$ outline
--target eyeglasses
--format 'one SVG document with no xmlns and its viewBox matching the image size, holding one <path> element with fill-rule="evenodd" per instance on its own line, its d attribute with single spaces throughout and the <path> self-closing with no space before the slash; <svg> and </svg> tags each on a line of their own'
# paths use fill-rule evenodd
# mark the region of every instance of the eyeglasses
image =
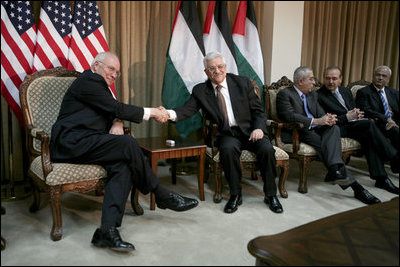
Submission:
<svg viewBox="0 0 400 267">
<path fill-rule="evenodd" d="M 226 66 L 226 64 L 220 64 L 216 66 L 211 66 L 206 68 L 206 70 L 210 71 L 211 72 L 217 71 L 216 70 L 218 67 L 218 70 L 223 71 Z"/>
<path fill-rule="evenodd" d="M 120 71 L 118 71 L 113 67 L 106 64 L 101 61 L 96 61 L 100 63 L 101 63 L 106 67 L 108 71 L 112 73 L 116 73 L 118 79 L 121 75 Z"/>
</svg>

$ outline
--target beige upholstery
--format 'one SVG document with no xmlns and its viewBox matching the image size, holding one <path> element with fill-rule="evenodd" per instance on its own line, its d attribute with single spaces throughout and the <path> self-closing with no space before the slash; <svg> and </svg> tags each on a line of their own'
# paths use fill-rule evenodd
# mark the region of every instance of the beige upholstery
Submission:
<svg viewBox="0 0 400 267">
<path fill-rule="evenodd" d="M 285 127 L 289 127 L 289 124 L 280 121 L 277 116 L 276 105 L 276 96 L 279 91 L 285 88 L 293 85 L 293 82 L 289 80 L 285 75 L 281 79 L 269 86 L 264 86 L 264 96 L 268 119 L 269 131 L 272 139 L 274 139 L 274 145 L 278 146 L 283 150 L 288 153 L 290 158 L 294 158 L 299 161 L 300 169 L 300 177 L 298 191 L 302 193 L 307 193 L 307 182 L 306 177 L 310 162 L 317 159 L 317 154 L 314 148 L 298 140 L 298 134 L 295 142 L 286 144 L 281 141 L 281 129 Z M 360 154 L 361 146 L 359 142 L 350 138 L 341 138 L 342 150 L 342 155 L 344 162 L 348 162 L 350 155 L 356 155 Z M 300 124 L 290 124 L 290 126 L 295 128 L 295 134 L 298 129 L 300 129 Z M 318 84 L 314 90 L 316 90 L 322 85 L 318 83 Z"/>
<path fill-rule="evenodd" d="M 39 209 L 40 199 L 40 190 L 49 194 L 53 218 L 53 226 L 50 234 L 53 241 L 62 239 L 61 194 L 67 191 L 73 191 L 83 193 L 95 190 L 103 190 L 107 174 L 104 168 L 98 165 L 80 164 L 56 163 L 51 162 L 49 147 L 52 126 L 55 122 L 58 116 L 62 100 L 65 93 L 71 84 L 81 73 L 74 71 L 62 68 L 57 68 L 53 69 L 39 71 L 27 76 L 21 85 L 20 90 L 21 107 L 23 112 L 27 131 L 27 146 L 30 162 L 30 167 L 28 173 L 29 177 L 33 180 L 34 188 L 34 201 L 29 211 L 33 212 Z M 140 215 L 140 210 L 133 210 Z M 137 202 L 137 207 L 140 207 Z"/>
</svg>

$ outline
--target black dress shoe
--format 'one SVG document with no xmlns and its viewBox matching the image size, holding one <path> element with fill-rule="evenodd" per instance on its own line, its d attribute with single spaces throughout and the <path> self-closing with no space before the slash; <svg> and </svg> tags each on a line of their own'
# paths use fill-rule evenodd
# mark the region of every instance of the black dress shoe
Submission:
<svg viewBox="0 0 400 267">
<path fill-rule="evenodd" d="M 94 245 L 98 247 L 108 247 L 112 249 L 113 250 L 121 252 L 129 252 L 135 250 L 135 247 L 130 243 L 122 241 L 118 231 L 115 227 L 111 227 L 106 232 L 99 228 L 95 230 L 91 243 Z"/>
<path fill-rule="evenodd" d="M 283 211 L 282 205 L 281 204 L 276 196 L 269 196 L 264 198 L 264 202 L 268 205 L 271 210 L 272 211 L 276 213 L 282 213 Z"/>
<path fill-rule="evenodd" d="M 379 188 L 383 189 L 394 194 L 400 195 L 399 194 L 399 187 L 395 186 L 392 182 L 388 177 L 383 178 L 385 179 L 380 179 L 376 181 L 375 186 Z"/>
<path fill-rule="evenodd" d="M 156 203 L 158 208 L 163 209 L 170 209 L 176 211 L 185 211 L 195 207 L 198 205 L 198 201 L 195 199 L 185 197 L 173 192 L 170 192 L 167 198 L 159 199 L 156 198 Z"/>
<path fill-rule="evenodd" d="M 324 181 L 328 183 L 342 185 L 342 186 L 346 186 L 352 183 L 353 181 L 350 180 L 345 174 L 344 167 L 341 167 L 343 168 L 335 171 L 330 170 L 325 177 L 325 179 Z"/>
<path fill-rule="evenodd" d="M 381 203 L 381 201 L 370 193 L 370 192 L 365 189 L 359 191 L 355 191 L 355 198 L 366 204 L 370 205 L 373 204 Z"/>
<path fill-rule="evenodd" d="M 242 198 L 241 194 L 237 195 L 231 195 L 230 198 L 224 208 L 224 212 L 227 213 L 231 213 L 235 212 L 238 208 L 238 206 L 242 204 Z"/>
</svg>

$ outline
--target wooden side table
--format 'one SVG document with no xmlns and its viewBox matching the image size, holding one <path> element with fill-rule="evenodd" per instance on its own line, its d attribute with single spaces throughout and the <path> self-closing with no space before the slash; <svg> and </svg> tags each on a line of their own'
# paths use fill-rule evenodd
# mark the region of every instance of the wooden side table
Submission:
<svg viewBox="0 0 400 267">
<path fill-rule="evenodd" d="M 201 202 L 205 200 L 204 193 L 204 171 L 205 159 L 206 145 L 201 141 L 197 142 L 189 140 L 178 138 L 174 139 L 175 143 L 175 146 L 167 146 L 166 143 L 167 138 L 163 137 L 150 137 L 148 138 L 138 138 L 136 139 L 140 146 L 143 152 L 150 160 L 150 164 L 154 173 L 157 175 L 157 166 L 158 160 L 163 159 L 175 159 L 195 156 L 199 156 L 198 163 L 198 186 L 200 198 Z M 176 165 L 173 164 L 171 171 L 172 173 L 172 182 L 176 184 Z M 150 209 L 155 211 L 155 196 L 151 191 L 151 198 Z M 135 197 L 139 196 L 136 192 Z"/>
<path fill-rule="evenodd" d="M 380 266 L 399 266 L 399 197 L 390 201 L 363 207 L 344 212 L 311 222 L 279 234 L 263 236 L 252 239 L 248 244 L 248 249 L 251 254 L 256 257 L 256 265 L 307 266 L 334 266 L 338 265 L 345 266 L 361 265 Z"/>
</svg>

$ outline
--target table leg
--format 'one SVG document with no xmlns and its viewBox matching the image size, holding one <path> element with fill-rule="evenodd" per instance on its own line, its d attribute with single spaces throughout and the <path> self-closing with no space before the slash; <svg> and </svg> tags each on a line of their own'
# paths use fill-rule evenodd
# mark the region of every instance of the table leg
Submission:
<svg viewBox="0 0 400 267">
<path fill-rule="evenodd" d="M 198 163 L 198 186 L 200 194 L 200 200 L 203 201 L 205 200 L 204 193 L 204 174 L 205 156 L 205 149 L 200 153 Z"/>
<path fill-rule="evenodd" d="M 171 158 L 171 170 L 172 184 L 176 184 L 176 177 L 177 163 L 177 159 L 173 158 L 172 160 Z"/>
<path fill-rule="evenodd" d="M 151 157 L 150 160 L 151 161 L 150 163 L 153 171 L 156 176 L 157 176 L 157 165 L 158 159 L 154 157 Z M 151 192 L 150 195 L 150 210 L 155 210 L 155 196 L 153 192 Z"/>
</svg>

